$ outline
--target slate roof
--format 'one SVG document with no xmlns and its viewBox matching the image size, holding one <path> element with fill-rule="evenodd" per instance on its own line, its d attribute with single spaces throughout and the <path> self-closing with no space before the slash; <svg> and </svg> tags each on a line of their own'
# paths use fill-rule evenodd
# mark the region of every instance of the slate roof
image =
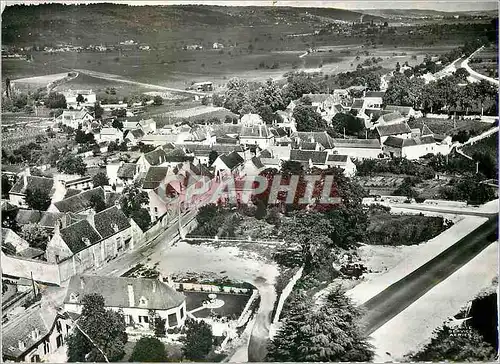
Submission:
<svg viewBox="0 0 500 364">
<path fill-rule="evenodd" d="M 396 123 L 398 124 L 385 125 L 377 126 L 376 129 L 380 137 L 381 136 L 385 136 L 396 135 L 400 134 L 411 133 L 411 130 L 409 126 L 405 123 Z"/>
<path fill-rule="evenodd" d="M 83 276 L 75 275 L 70 279 L 64 303 L 71 303 L 70 298 L 71 294 L 77 293 L 80 301 L 86 294 L 93 293 L 97 293 L 104 297 L 106 307 L 131 307 L 129 301 L 129 286 L 133 288 L 134 298 L 133 307 L 160 310 L 165 310 L 177 307 L 185 301 L 185 296 L 181 293 L 176 291 L 166 284 L 156 279 L 115 277 L 93 276 Z M 145 305 L 140 305 L 140 299 L 143 297 L 147 300 Z M 82 286 L 82 278 L 83 280 L 83 289 Z"/>
<path fill-rule="evenodd" d="M 384 110 L 394 112 L 398 112 L 403 115 L 406 116 L 414 109 L 410 106 L 405 106 L 391 105 L 387 105 L 384 109 Z"/>
<path fill-rule="evenodd" d="M 364 100 L 362 99 L 354 99 L 354 100 L 351 107 L 353 109 L 359 109 L 363 108 L 364 102 Z"/>
<path fill-rule="evenodd" d="M 120 209 L 114 206 L 97 213 L 94 217 L 95 228 L 103 240 L 121 231 L 131 227 L 129 220 Z M 114 229 L 114 224 L 116 224 L 117 230 Z"/>
<path fill-rule="evenodd" d="M 305 142 L 316 142 L 320 144 L 326 149 L 332 149 L 334 146 L 333 139 L 328 135 L 326 131 L 322 132 L 297 132 L 293 134 L 292 133 L 292 137 L 296 137 Z"/>
<path fill-rule="evenodd" d="M 54 310 L 46 307 L 42 308 L 39 304 L 29 308 L 22 314 L 8 321 L 2 325 L 2 352 L 4 356 L 15 358 L 20 357 L 23 353 L 31 350 L 33 346 L 49 333 L 54 325 L 57 314 Z M 32 333 L 37 328 L 40 334 L 40 338 L 33 339 Z M 26 347 L 25 351 L 19 349 L 19 341 L 23 341 Z"/>
<path fill-rule="evenodd" d="M 294 161 L 307 162 L 311 160 L 313 164 L 325 164 L 328 154 L 327 152 L 317 151 L 294 150 L 290 150 L 290 160 Z"/>
<path fill-rule="evenodd" d="M 245 161 L 244 160 L 239 154 L 235 152 L 230 152 L 232 153 L 220 155 L 218 158 L 231 170 L 232 170 L 243 163 Z"/>
<path fill-rule="evenodd" d="M 60 230 L 60 235 L 61 237 L 73 254 L 75 254 L 91 245 L 92 245 L 102 240 L 101 237 L 95 229 L 91 225 L 88 220 L 82 220 Z M 83 241 L 86 237 L 89 241 L 88 245 Z"/>
<path fill-rule="evenodd" d="M 37 189 L 45 192 L 52 196 L 52 191 L 54 183 L 53 179 L 44 177 L 34 176 L 27 176 L 26 181 L 27 179 L 27 185 L 24 184 L 24 178 L 22 177 L 18 179 L 18 180 L 11 189 L 9 193 L 21 195 L 25 195 L 27 189 Z"/>
<path fill-rule="evenodd" d="M 55 228 L 57 224 L 58 220 L 63 218 L 67 215 L 65 213 L 43 212 L 38 211 L 34 210 L 26 210 L 20 209 L 16 216 L 16 221 L 18 225 L 25 225 L 31 223 L 39 223 L 42 227 L 47 228 Z M 84 215 L 74 214 L 69 214 L 67 218 L 77 221 L 85 218 Z"/>
<path fill-rule="evenodd" d="M 392 113 L 381 115 L 381 117 L 385 123 L 388 123 L 393 121 L 396 120 L 404 118 L 399 112 L 392 112 Z"/>
<path fill-rule="evenodd" d="M 163 167 L 154 166 L 150 167 L 143 181 L 142 189 L 153 189 L 157 188 L 160 184 L 162 182 L 163 182 L 168 173 L 169 169 L 169 167 Z"/>
<path fill-rule="evenodd" d="M 67 199 L 68 198 L 76 195 L 82 192 L 81 190 L 71 188 L 67 188 L 63 199 Z"/>
<path fill-rule="evenodd" d="M 280 160 L 276 158 L 260 158 L 261 161 L 264 166 L 271 166 L 269 165 L 275 166 L 279 166 L 280 162 Z"/>
<path fill-rule="evenodd" d="M 263 168 L 266 166 L 261 162 L 260 158 L 256 157 L 252 157 L 254 158 L 251 158 L 251 160 L 255 167 L 260 168 L 258 169 Z"/>
<path fill-rule="evenodd" d="M 422 135 L 434 135 L 434 133 L 428 126 L 424 124 L 422 128 L 421 136 Z"/>
<path fill-rule="evenodd" d="M 130 134 L 135 138 L 138 139 L 142 138 L 145 134 L 141 129 L 135 129 L 128 132 L 127 135 Z"/>
<path fill-rule="evenodd" d="M 317 143 L 315 142 L 311 142 L 301 141 L 298 145 L 299 148 L 303 150 L 316 150 Z"/>
<path fill-rule="evenodd" d="M 69 212 L 78 213 L 86 210 L 90 208 L 90 201 L 91 197 L 95 195 L 100 196 L 104 201 L 105 197 L 104 189 L 101 187 L 97 187 L 90 190 L 85 191 L 66 199 L 62 200 L 53 204 L 61 212 Z"/>
<path fill-rule="evenodd" d="M 371 98 L 380 97 L 382 98 L 385 94 L 385 92 L 381 91 L 367 91 L 364 97 L 369 97 Z"/>
<path fill-rule="evenodd" d="M 434 138 L 431 136 L 427 136 L 419 138 L 416 138 L 404 139 L 391 136 L 387 138 L 387 139 L 384 143 L 384 145 L 396 148 L 408 147 L 415 146 L 419 145 L 432 144 L 436 142 Z"/>
<path fill-rule="evenodd" d="M 194 159 L 194 158 L 190 156 L 187 156 L 185 152 L 181 148 L 177 148 L 166 152 L 165 161 L 165 162 L 174 163 L 178 163 L 195 160 Z"/>
<path fill-rule="evenodd" d="M 261 151 L 260 156 L 262 158 L 272 158 L 272 153 L 267 149 Z"/>
<path fill-rule="evenodd" d="M 377 139 L 333 139 L 333 141 L 335 145 L 335 147 L 340 148 L 359 148 L 376 149 L 380 149 L 380 141 Z"/>
<path fill-rule="evenodd" d="M 334 155 L 329 155 L 327 161 L 330 162 L 339 162 L 343 163 L 347 162 L 348 158 L 348 156 L 346 155 L 332 154 Z"/>
<path fill-rule="evenodd" d="M 15 164 L 3 164 L 2 162 L 1 168 L 1 172 L 3 172 L 17 174 L 23 170 L 24 170 L 25 167 Z"/>
<path fill-rule="evenodd" d="M 134 178 L 136 171 L 137 165 L 134 163 L 123 163 L 118 169 L 117 173 L 117 177 L 124 179 L 130 179 Z"/>
<path fill-rule="evenodd" d="M 45 252 L 44 250 L 31 247 L 29 247 L 17 253 L 18 256 L 29 259 L 34 259 L 42 256 Z"/>
<path fill-rule="evenodd" d="M 149 164 L 153 166 L 161 164 L 165 162 L 166 154 L 165 149 L 164 151 L 161 147 L 150 152 L 144 154 L 144 157 Z"/>
<path fill-rule="evenodd" d="M 272 137 L 272 136 L 267 125 L 256 125 L 254 126 L 246 126 L 241 129 L 240 138 L 246 138 L 267 139 Z"/>
</svg>

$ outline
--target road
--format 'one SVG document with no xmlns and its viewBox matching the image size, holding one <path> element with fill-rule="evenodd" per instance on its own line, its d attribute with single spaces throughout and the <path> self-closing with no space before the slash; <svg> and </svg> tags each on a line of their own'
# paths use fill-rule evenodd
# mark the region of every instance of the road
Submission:
<svg viewBox="0 0 500 364">
<path fill-rule="evenodd" d="M 461 67 L 466 69 L 473 78 L 480 80 L 484 80 L 496 86 L 499 86 L 499 80 L 481 74 L 473 70 L 468 64 L 469 60 L 478 52 L 484 48 L 484 46 L 482 46 L 467 58 L 461 62 Z"/>
<path fill-rule="evenodd" d="M 496 239 L 498 227 L 498 217 L 490 217 L 486 222 L 430 261 L 386 289 L 362 305 L 366 313 L 362 321 L 367 335 L 372 333 L 397 315 L 436 285 L 444 280 L 473 258 Z"/>
<path fill-rule="evenodd" d="M 206 93 L 189 90 L 178 89 L 174 88 L 145 83 L 129 80 L 124 79 L 119 76 L 81 69 L 75 69 L 71 71 L 73 71 L 88 75 L 93 77 L 111 81 L 131 84 L 142 87 L 155 89 L 158 90 L 175 92 L 195 95 L 202 96 L 206 95 Z"/>
</svg>

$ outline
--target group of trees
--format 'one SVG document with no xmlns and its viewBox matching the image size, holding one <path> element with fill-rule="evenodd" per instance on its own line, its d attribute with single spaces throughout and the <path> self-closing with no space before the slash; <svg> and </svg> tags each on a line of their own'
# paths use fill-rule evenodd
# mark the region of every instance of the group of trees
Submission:
<svg viewBox="0 0 500 364">
<path fill-rule="evenodd" d="M 405 158 L 396 158 L 389 160 L 385 160 L 365 159 L 361 161 L 356 161 L 357 173 L 360 176 L 370 176 L 374 174 L 386 173 L 407 175 L 412 176 L 417 176 L 423 179 L 432 179 L 435 175 L 435 171 L 429 166 L 424 165 L 418 162 L 409 160 Z"/>
<path fill-rule="evenodd" d="M 67 154 L 60 159 L 57 163 L 57 171 L 68 174 L 77 174 L 83 176 L 87 173 L 87 167 L 85 163 L 82 158 L 83 157 L 73 155 L 71 154 Z"/>
<path fill-rule="evenodd" d="M 384 104 L 389 104 L 406 106 L 410 106 L 428 112 L 439 112 L 443 109 L 449 112 L 458 110 L 459 113 L 476 112 L 483 110 L 485 114 L 497 114 L 498 107 L 497 102 L 498 97 L 496 88 L 485 80 L 477 83 L 469 83 L 462 85 L 467 76 L 466 70 L 458 69 L 454 75 L 444 77 L 426 84 L 422 78 L 418 77 L 409 78 L 406 74 L 396 73 L 391 80 L 384 96 Z"/>
<path fill-rule="evenodd" d="M 151 217 L 147 209 L 143 207 L 149 203 L 149 197 L 147 193 L 143 191 L 138 183 L 133 184 L 125 187 L 123 191 L 122 197 L 120 201 L 121 208 L 126 216 L 133 219 L 143 231 L 147 230 L 151 223 Z"/>
<path fill-rule="evenodd" d="M 361 312 L 340 289 L 336 289 L 328 295 L 324 304 L 318 306 L 312 298 L 300 292 L 292 292 L 286 303 L 285 316 L 282 327 L 273 339 L 268 347 L 267 360 L 273 362 L 362 362 L 371 361 L 374 355 L 373 348 L 364 334 L 359 323 Z"/>
</svg>

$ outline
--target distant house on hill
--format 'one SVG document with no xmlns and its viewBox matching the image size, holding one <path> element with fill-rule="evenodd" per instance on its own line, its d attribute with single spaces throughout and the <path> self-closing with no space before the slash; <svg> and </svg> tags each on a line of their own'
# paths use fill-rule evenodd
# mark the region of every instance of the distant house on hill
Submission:
<svg viewBox="0 0 500 364">
<path fill-rule="evenodd" d="M 56 118 L 56 122 L 59 122 L 66 126 L 74 129 L 78 129 L 79 125 L 83 127 L 93 121 L 94 117 L 84 109 L 80 110 L 64 110 L 60 116 Z"/>
</svg>

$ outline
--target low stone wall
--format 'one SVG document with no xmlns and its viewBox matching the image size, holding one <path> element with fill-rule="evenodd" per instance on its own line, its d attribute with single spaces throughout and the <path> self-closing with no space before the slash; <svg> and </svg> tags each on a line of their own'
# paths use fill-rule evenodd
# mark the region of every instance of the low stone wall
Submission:
<svg viewBox="0 0 500 364">
<path fill-rule="evenodd" d="M 174 282 L 174 288 L 179 291 L 182 286 L 182 290 L 187 291 L 207 292 L 220 293 L 226 293 L 247 294 L 253 291 L 251 289 L 239 288 L 227 286 L 220 286 L 204 284 Z"/>
</svg>

